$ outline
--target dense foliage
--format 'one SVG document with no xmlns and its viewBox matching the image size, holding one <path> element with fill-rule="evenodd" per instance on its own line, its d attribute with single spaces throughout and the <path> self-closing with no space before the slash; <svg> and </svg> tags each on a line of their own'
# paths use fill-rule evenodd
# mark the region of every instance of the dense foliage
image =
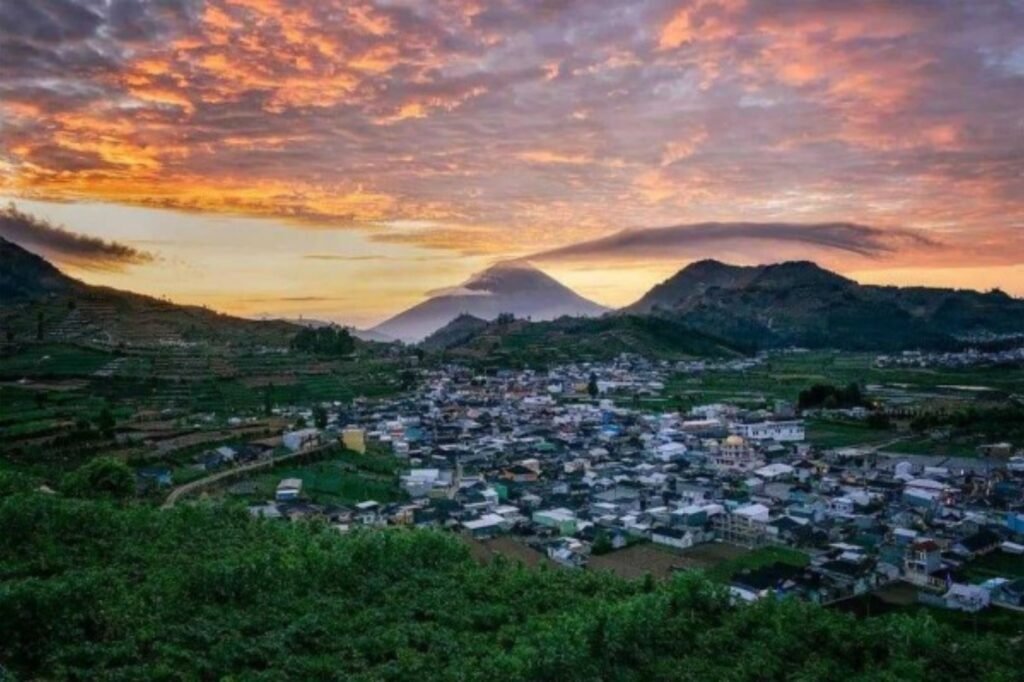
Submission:
<svg viewBox="0 0 1024 682">
<path fill-rule="evenodd" d="M 802 409 L 824 408 L 829 409 L 842 409 L 869 405 L 865 399 L 859 385 L 855 383 L 850 383 L 844 388 L 828 384 L 815 384 L 799 393 L 798 406 Z"/>
<path fill-rule="evenodd" d="M 330 356 L 345 356 L 351 354 L 355 348 L 355 342 L 348 329 L 327 326 L 318 328 L 302 328 L 291 341 L 291 347 L 295 350 Z"/>
<path fill-rule="evenodd" d="M 1011 647 L 1004 641 L 956 634 L 929 619 L 889 616 L 863 622 L 796 601 L 731 608 L 723 594 L 700 576 L 686 575 L 660 586 L 649 580 L 629 583 L 604 574 L 530 569 L 505 563 L 482 566 L 472 561 L 462 541 L 449 534 L 391 529 L 341 536 L 325 526 L 252 520 L 241 510 L 194 507 L 166 511 L 32 493 L 0 498 L 0 663 L 16 676 L 47 679 L 422 680 L 907 680 L 1014 679 L 1019 671 Z"/>
<path fill-rule="evenodd" d="M 912 420 L 911 427 L 914 431 L 924 432 L 936 429 L 949 429 L 954 436 L 975 434 L 993 441 L 1003 440 L 1013 442 L 1024 440 L 1024 407 L 1013 404 L 1007 406 L 979 409 L 972 407 L 947 413 L 930 413 L 919 415 Z"/>
</svg>

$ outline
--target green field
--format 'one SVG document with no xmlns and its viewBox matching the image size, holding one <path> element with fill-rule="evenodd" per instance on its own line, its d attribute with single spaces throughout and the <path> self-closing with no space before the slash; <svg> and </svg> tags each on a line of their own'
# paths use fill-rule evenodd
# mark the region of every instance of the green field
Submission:
<svg viewBox="0 0 1024 682">
<path fill-rule="evenodd" d="M 935 368 L 913 369 L 903 368 L 885 369 L 874 367 L 875 354 L 816 351 L 814 352 L 774 355 L 758 367 L 743 372 L 719 370 L 709 371 L 698 374 L 680 374 L 673 377 L 666 387 L 666 395 L 684 397 L 691 403 L 712 402 L 722 400 L 761 402 L 778 399 L 795 401 L 801 391 L 815 384 L 831 384 L 841 387 L 851 383 L 897 387 L 910 394 L 916 393 L 929 398 L 946 398 L 952 400 L 970 399 L 974 397 L 947 387 L 955 386 L 984 386 L 1001 393 L 1024 394 L 1024 372 L 993 368 L 942 369 Z"/>
<path fill-rule="evenodd" d="M 977 446 L 981 441 L 974 439 L 963 442 L 956 440 L 936 440 L 926 436 L 915 436 L 886 446 L 885 451 L 896 453 L 930 455 L 952 457 L 973 457 L 978 455 Z"/>
<path fill-rule="evenodd" d="M 806 434 L 808 442 L 820 448 L 827 449 L 838 448 L 862 445 L 871 446 L 891 441 L 899 436 L 893 431 L 886 429 L 874 429 L 861 422 L 832 421 L 828 420 L 814 419 L 808 421 Z"/>
<path fill-rule="evenodd" d="M 705 572 L 708 577 L 717 582 L 727 582 L 735 575 L 746 570 L 756 569 L 776 563 L 780 563 L 800 567 L 807 566 L 810 558 L 802 552 L 790 548 L 769 546 L 751 550 L 733 559 L 725 560 L 710 568 Z"/>
<path fill-rule="evenodd" d="M 402 490 L 398 488 L 394 474 L 378 473 L 384 466 L 395 472 L 395 462 L 390 458 L 382 458 L 382 463 L 361 463 L 361 467 L 353 463 L 353 457 L 359 459 L 359 455 L 345 454 L 330 460 L 299 466 L 278 468 L 268 473 L 260 474 L 251 479 L 256 486 L 250 497 L 261 500 L 273 499 L 276 487 L 283 478 L 300 478 L 303 482 L 302 495 L 317 503 L 352 504 L 369 500 L 385 503 L 402 500 L 405 496 Z"/>
</svg>

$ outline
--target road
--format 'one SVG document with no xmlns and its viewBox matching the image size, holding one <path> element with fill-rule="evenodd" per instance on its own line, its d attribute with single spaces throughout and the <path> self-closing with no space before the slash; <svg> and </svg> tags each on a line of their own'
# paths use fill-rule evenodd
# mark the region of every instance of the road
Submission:
<svg viewBox="0 0 1024 682">
<path fill-rule="evenodd" d="M 174 488 L 168 495 L 161 508 L 167 509 L 173 507 L 179 499 L 195 491 L 200 490 L 220 481 L 243 475 L 248 472 L 263 469 L 272 468 L 280 463 L 307 456 L 337 446 L 333 442 L 293 452 L 271 459 L 258 461 L 221 471 Z"/>
</svg>

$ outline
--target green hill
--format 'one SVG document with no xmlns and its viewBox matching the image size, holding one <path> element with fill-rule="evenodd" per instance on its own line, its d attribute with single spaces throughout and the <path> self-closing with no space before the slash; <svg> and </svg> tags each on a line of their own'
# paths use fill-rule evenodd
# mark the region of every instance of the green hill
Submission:
<svg viewBox="0 0 1024 682">
<path fill-rule="evenodd" d="M 658 358 L 729 357 L 741 355 L 746 349 L 742 344 L 729 342 L 711 334 L 695 330 L 677 321 L 656 316 L 638 316 L 631 315 L 594 318 L 564 317 L 554 321 L 542 322 L 500 319 L 486 324 L 461 325 L 459 330 L 442 329 L 435 336 L 450 340 L 444 346 L 432 345 L 431 349 L 444 351 L 448 357 L 497 366 L 536 365 L 611 359 L 623 353 L 633 353 Z"/>
</svg>

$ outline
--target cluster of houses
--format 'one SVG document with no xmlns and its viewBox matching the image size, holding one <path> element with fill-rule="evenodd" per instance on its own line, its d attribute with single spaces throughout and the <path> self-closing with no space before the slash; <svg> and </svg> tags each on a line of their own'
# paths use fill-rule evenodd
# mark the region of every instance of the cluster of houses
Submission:
<svg viewBox="0 0 1024 682">
<path fill-rule="evenodd" d="M 584 568 L 592 556 L 644 541 L 682 552 L 704 543 L 728 543 L 748 548 L 787 547 L 807 554 L 807 566 L 773 564 L 734 576 L 731 588 L 740 600 L 788 593 L 826 604 L 897 582 L 910 583 L 951 608 L 978 609 L 993 603 L 1021 607 L 1022 579 L 995 574 L 981 583 L 964 578 L 991 555 L 1024 557 L 1024 469 L 1011 467 L 1008 457 L 944 461 L 940 457 L 888 456 L 869 448 L 816 449 L 806 441 L 803 423 L 788 404 L 754 410 L 723 403 L 697 406 L 683 413 L 647 409 L 635 397 L 660 395 L 672 368 L 625 356 L 614 362 L 564 366 L 547 372 L 503 371 L 484 376 L 457 365 L 430 371 L 416 393 L 389 401 L 357 405 L 332 417 L 334 432 L 348 443 L 376 442 L 409 463 L 397 482 L 408 497 L 402 503 L 380 504 L 370 499 L 352 507 L 324 507 L 302 500 L 300 480 L 282 480 L 275 502 L 254 506 L 253 513 L 290 518 L 319 514 L 342 530 L 358 525 L 406 524 L 450 529 L 481 540 L 510 534 L 566 567 Z"/>
<path fill-rule="evenodd" d="M 877 356 L 874 362 L 875 366 L 883 368 L 903 367 L 920 368 L 932 367 L 951 368 L 961 368 L 981 366 L 1024 366 L 1024 344 L 1020 346 L 995 350 L 983 350 L 972 348 L 963 351 L 947 352 L 904 351 L 898 354 L 885 354 Z"/>
</svg>

